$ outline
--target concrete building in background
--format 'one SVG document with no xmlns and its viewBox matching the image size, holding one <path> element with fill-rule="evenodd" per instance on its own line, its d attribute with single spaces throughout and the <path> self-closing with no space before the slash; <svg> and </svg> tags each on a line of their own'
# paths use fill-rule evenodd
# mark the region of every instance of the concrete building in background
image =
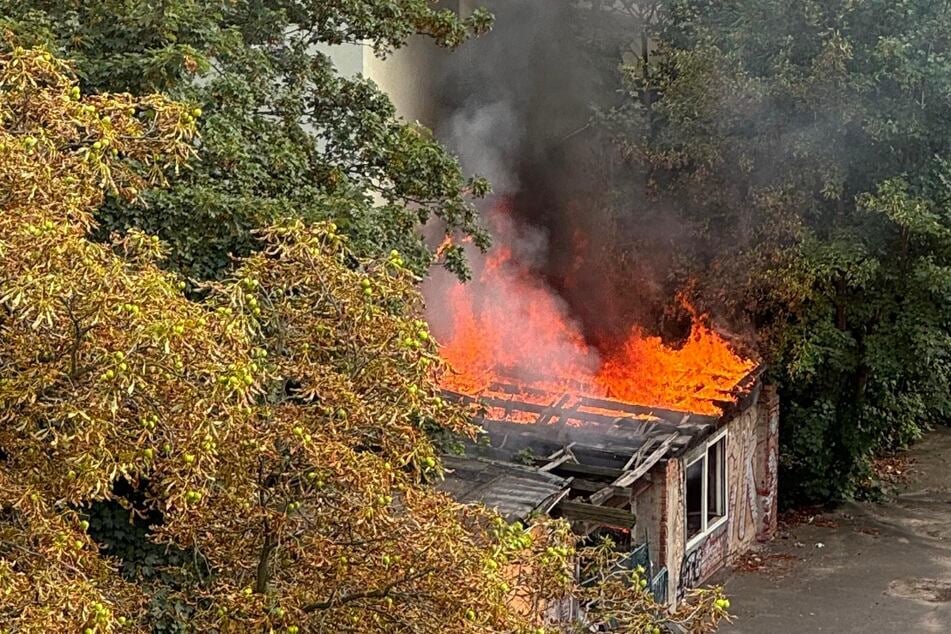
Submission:
<svg viewBox="0 0 951 634">
<path fill-rule="evenodd" d="M 436 98 L 439 94 L 440 69 L 452 51 L 438 46 L 428 37 L 412 36 L 405 46 L 393 52 L 384 59 L 379 59 L 370 45 L 350 44 L 318 47 L 320 51 L 328 55 L 342 75 L 349 77 L 361 76 L 374 82 L 389 96 L 397 110 L 398 115 L 407 122 L 418 122 L 431 129 L 436 127 Z M 439 6 L 451 9 L 462 15 L 469 13 L 477 5 L 475 0 L 443 0 Z"/>
</svg>

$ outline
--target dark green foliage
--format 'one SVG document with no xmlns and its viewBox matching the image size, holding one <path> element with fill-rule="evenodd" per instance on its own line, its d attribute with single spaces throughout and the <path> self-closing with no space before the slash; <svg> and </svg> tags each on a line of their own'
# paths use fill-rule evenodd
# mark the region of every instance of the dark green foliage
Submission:
<svg viewBox="0 0 951 634">
<path fill-rule="evenodd" d="M 694 228 L 682 252 L 697 254 L 681 276 L 692 278 L 702 305 L 753 323 L 761 334 L 762 347 L 782 390 L 783 484 L 798 498 L 819 499 L 849 495 L 864 481 L 870 455 L 914 440 L 928 425 L 947 421 L 951 412 L 951 177 L 947 162 L 951 157 L 951 7 L 943 3 L 900 1 L 787 3 L 776 0 L 678 1 L 669 3 L 655 35 L 662 44 L 649 66 L 630 69 L 627 104 L 604 117 L 627 155 L 646 164 L 652 191 Z M 644 100 L 646 90 L 658 99 Z"/>
<path fill-rule="evenodd" d="M 146 207 L 133 208 L 114 201 L 99 214 L 102 235 L 136 226 L 161 237 L 171 246 L 170 265 L 195 279 L 220 277 L 231 265 L 231 256 L 245 255 L 254 248 L 253 230 L 284 216 L 335 220 L 361 253 L 375 256 L 396 248 L 420 272 L 432 259 L 415 229 L 433 215 L 445 221 L 448 231 L 462 231 L 487 244 L 470 201 L 488 191 L 485 181 L 464 178 L 455 159 L 443 151 L 426 131 L 398 121 L 389 99 L 368 80 L 341 78 L 317 46 L 368 41 L 382 57 L 417 33 L 432 37 L 438 45 L 452 47 L 489 27 L 490 17 L 481 10 L 462 20 L 449 11 L 435 10 L 427 0 L 247 1 L 200 1 L 136 2 L 116 0 L 73 2 L 29 2 L 0 0 L 0 26 L 12 30 L 23 43 L 42 42 L 77 62 L 84 90 L 144 93 L 160 91 L 195 104 L 202 136 L 199 161 L 167 191 L 148 194 Z M 447 264 L 459 274 L 465 273 L 465 262 L 453 257 Z"/>
<path fill-rule="evenodd" d="M 88 510 L 89 534 L 99 545 L 103 553 L 118 560 L 123 577 L 147 589 L 151 629 L 157 634 L 174 634 L 188 631 L 187 624 L 194 608 L 175 594 L 208 577 L 211 572 L 197 552 L 190 552 L 166 545 L 156 543 L 152 540 L 154 528 L 162 523 L 161 513 L 145 508 L 145 498 L 142 492 L 122 482 L 115 491 L 117 501 L 105 501 L 94 504 Z"/>
</svg>

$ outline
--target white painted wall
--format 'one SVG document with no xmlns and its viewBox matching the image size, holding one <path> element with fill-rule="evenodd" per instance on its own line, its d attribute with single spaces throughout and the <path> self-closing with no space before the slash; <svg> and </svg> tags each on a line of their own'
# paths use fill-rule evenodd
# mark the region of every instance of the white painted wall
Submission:
<svg viewBox="0 0 951 634">
<path fill-rule="evenodd" d="M 371 80 L 390 96 L 397 110 L 398 115 L 408 122 L 419 122 L 432 129 L 435 125 L 434 97 L 438 94 L 439 66 L 451 52 L 434 44 L 430 38 L 413 36 L 407 44 L 382 60 L 376 56 L 371 46 L 351 44 L 317 47 L 320 51 L 328 55 L 342 74 L 348 77 L 360 75 Z M 440 4 L 465 15 L 478 6 L 478 0 L 444 0 Z"/>
<path fill-rule="evenodd" d="M 375 57 L 371 49 L 367 48 L 364 63 L 364 76 L 372 80 L 389 95 L 401 117 L 409 122 L 417 121 L 430 128 L 435 125 L 434 98 L 437 93 L 438 68 L 441 60 L 450 52 L 435 45 L 428 38 L 413 37 L 407 45 L 392 54 L 384 60 Z"/>
</svg>

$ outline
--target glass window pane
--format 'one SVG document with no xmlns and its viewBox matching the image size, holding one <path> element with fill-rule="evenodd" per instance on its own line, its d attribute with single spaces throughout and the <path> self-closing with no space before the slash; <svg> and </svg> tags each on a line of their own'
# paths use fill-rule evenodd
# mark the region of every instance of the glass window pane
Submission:
<svg viewBox="0 0 951 634">
<path fill-rule="evenodd" d="M 699 534 L 703 530 L 702 511 L 703 489 L 703 478 L 704 460 L 699 460 L 686 468 L 686 504 L 687 538 L 689 539 Z"/>
<path fill-rule="evenodd" d="M 707 459 L 707 477 L 708 481 L 707 498 L 707 523 L 710 524 L 725 515 L 726 509 L 725 455 L 725 437 L 708 448 Z"/>
</svg>

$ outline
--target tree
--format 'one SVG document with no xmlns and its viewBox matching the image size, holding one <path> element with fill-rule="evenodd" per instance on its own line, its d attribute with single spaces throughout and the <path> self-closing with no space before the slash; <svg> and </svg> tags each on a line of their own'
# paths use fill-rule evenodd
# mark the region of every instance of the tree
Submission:
<svg viewBox="0 0 951 634">
<path fill-rule="evenodd" d="M 245 256 L 260 246 L 253 232 L 287 216 L 335 222 L 359 254 L 375 257 L 397 248 L 417 272 L 425 271 L 432 259 L 416 229 L 433 215 L 443 220 L 448 234 L 459 231 L 484 246 L 488 238 L 478 226 L 470 199 L 488 191 L 484 180 L 463 178 L 456 160 L 444 152 L 425 129 L 399 121 L 388 98 L 366 79 L 340 77 L 320 46 L 367 42 L 381 58 L 418 33 L 450 48 L 489 27 L 491 16 L 480 10 L 461 20 L 450 10 L 435 10 L 427 0 L 302 2 L 284 0 L 221 2 L 183 0 L 155 3 L 132 3 L 97 0 L 89 2 L 25 2 L 0 0 L 0 25 L 14 32 L 23 45 L 45 45 L 76 61 L 84 92 L 116 91 L 142 95 L 158 92 L 196 104 L 204 114 L 196 119 L 203 138 L 197 150 L 200 161 L 171 181 L 171 187 L 145 194 L 148 206 L 131 206 L 112 196 L 97 213 L 103 241 L 114 230 L 137 228 L 161 237 L 169 247 L 166 266 L 194 279 L 218 279 L 230 274 L 233 256 Z M 464 276 L 465 267 L 460 248 L 444 252 L 446 265 Z"/>
<path fill-rule="evenodd" d="M 145 493 L 141 509 L 161 513 L 151 538 L 192 553 L 197 576 L 174 589 L 197 631 L 309 630 L 464 631 L 483 628 L 520 632 L 532 621 L 506 606 L 507 582 L 489 565 L 523 559 L 526 572 L 546 539 L 520 540 L 521 534 L 497 531 L 488 512 L 455 504 L 420 482 L 439 467 L 424 428 L 436 423 L 463 431 L 466 414 L 438 398 L 435 381 L 439 361 L 423 323 L 414 319 L 419 301 L 399 255 L 349 268 L 347 242 L 330 224 L 308 227 L 291 220 L 262 234 L 266 249 L 244 261 L 233 279 L 207 288 L 208 299 L 196 304 L 182 296 L 181 278 L 154 266 L 162 242 L 132 231 L 108 247 L 84 238 L 105 190 L 131 198 L 162 177 L 159 168 L 178 169 L 191 154 L 194 108 L 155 97 L 104 94 L 83 98 L 62 63 L 43 53 L 18 49 L 0 59 L 3 121 L 0 172 L 5 194 L 0 233 L 1 320 L 0 325 L 0 508 L 2 512 L 2 624 L 16 631 L 46 631 L 59 626 L 112 632 L 122 622 L 142 630 L 146 593 L 118 576 L 88 535 L 82 509 L 92 501 L 111 498 L 117 482 L 130 482 Z M 543 568 L 553 574 L 566 564 L 563 557 Z"/>
<path fill-rule="evenodd" d="M 948 421 L 951 336 L 948 186 L 948 104 L 938 96 L 947 93 L 950 13 L 946 6 L 926 2 L 790 3 L 756 0 L 715 3 L 680 0 L 667 3 L 657 31 L 658 47 L 648 68 L 630 69 L 627 102 L 606 118 L 626 156 L 647 167 L 650 186 L 665 209 L 676 209 L 693 229 L 681 250 L 694 258 L 678 278 L 692 286 L 702 306 L 756 326 L 773 378 L 781 384 L 784 479 L 788 493 L 812 500 L 851 494 L 867 474 L 868 458 L 877 451 L 896 447 L 916 438 L 927 425 Z M 642 97 L 646 89 L 659 98 L 646 104 Z"/>
<path fill-rule="evenodd" d="M 467 433 L 469 412 L 440 398 L 438 350 L 421 320 L 414 278 L 397 251 L 378 259 L 358 259 L 335 225 L 289 219 L 260 232 L 263 249 L 241 261 L 231 277 L 203 286 L 200 299 L 186 298 L 182 276 L 156 266 L 166 247 L 158 238 L 134 229 L 104 244 L 87 239 L 106 192 L 133 202 L 193 160 L 196 107 L 157 96 L 83 95 L 68 66 L 42 50 L 14 47 L 0 58 L 0 187 L 4 193 L 0 229 L 0 629 L 13 632 L 81 631 L 85 633 L 168 631 L 235 632 L 545 632 L 544 609 L 552 601 L 573 595 L 591 603 L 591 614 L 630 619 L 621 631 L 639 632 L 673 618 L 704 632 L 725 616 L 727 605 L 718 593 L 704 593 L 684 612 L 669 616 L 636 582 L 579 588 L 574 582 L 575 541 L 566 523 L 540 519 L 527 526 L 507 523 L 484 507 L 459 505 L 430 485 L 442 469 L 429 435 L 434 428 Z M 101 550 L 87 514 L 90 506 L 105 499 L 124 505 L 129 521 L 145 522 L 145 538 L 184 556 L 162 578 L 123 576 L 109 549 Z M 614 562 L 601 551 L 580 551 L 594 572 Z"/>
</svg>

